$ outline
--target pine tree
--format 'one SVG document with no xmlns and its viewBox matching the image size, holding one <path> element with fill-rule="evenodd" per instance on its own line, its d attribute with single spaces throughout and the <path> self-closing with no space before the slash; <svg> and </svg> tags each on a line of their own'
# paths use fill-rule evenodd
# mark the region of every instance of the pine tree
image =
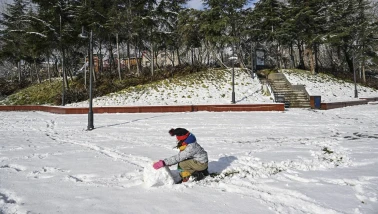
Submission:
<svg viewBox="0 0 378 214">
<path fill-rule="evenodd" d="M 236 44 L 239 44 L 240 32 L 235 28 L 238 28 L 237 23 L 240 22 L 240 17 L 239 13 L 247 2 L 247 0 L 204 0 L 204 5 L 208 8 L 203 14 L 203 22 L 201 26 L 201 31 L 203 31 L 205 36 L 206 43 L 210 46 L 210 50 L 214 51 L 214 48 L 218 50 L 222 54 L 221 50 L 228 46 L 229 47 L 236 52 L 238 51 L 234 50 Z M 223 59 L 219 60 L 222 64 Z"/>
<path fill-rule="evenodd" d="M 280 50 L 281 45 L 280 43 L 279 36 L 284 32 L 281 30 L 284 22 L 284 5 L 277 0 L 262 0 L 255 4 L 255 8 L 249 18 L 252 26 L 250 33 L 252 38 L 256 41 L 266 45 L 265 48 L 269 53 L 272 57 L 269 59 L 276 61 L 272 63 L 275 63 L 277 67 L 281 67 Z"/>
<path fill-rule="evenodd" d="M 11 62 L 15 64 L 18 68 L 18 80 L 22 81 L 23 77 L 21 72 L 20 65 L 21 60 L 26 60 L 25 52 L 25 48 L 27 44 L 25 39 L 26 29 L 29 25 L 27 21 L 26 23 L 23 18 L 26 13 L 28 8 L 29 2 L 22 0 L 15 0 L 13 4 L 7 4 L 6 12 L 2 13 L 3 18 L 0 22 L 0 24 L 4 26 L 4 29 L 0 31 L 0 36 L 2 47 L 0 54 L 1 58 Z"/>
<path fill-rule="evenodd" d="M 328 15 L 328 31 L 327 40 L 331 45 L 335 47 L 339 47 L 343 54 L 345 60 L 347 64 L 348 69 L 352 74 L 354 71 L 354 66 L 353 59 L 357 52 L 356 50 L 363 50 L 362 46 L 366 43 L 368 36 L 374 34 L 375 29 L 369 27 L 371 23 L 368 18 L 365 14 L 369 9 L 370 5 L 368 1 L 364 0 L 338 0 L 329 4 Z"/>
<path fill-rule="evenodd" d="M 353 56 L 357 59 L 354 62 L 354 69 L 359 69 L 356 67 L 359 67 L 362 74 L 362 78 L 363 82 L 366 82 L 365 69 L 365 65 L 367 58 L 376 55 L 374 49 L 375 45 L 377 45 L 376 34 L 378 27 L 376 20 L 373 16 L 372 11 L 373 4 L 371 2 L 364 0 L 357 0 L 357 32 L 354 50 L 356 54 Z"/>
<path fill-rule="evenodd" d="M 164 16 L 167 20 L 167 25 L 169 29 L 169 34 L 168 32 L 166 39 L 167 37 L 166 45 L 169 50 L 171 50 L 172 55 L 170 55 L 171 60 L 174 66 L 175 58 L 179 59 L 178 60 L 178 64 L 179 63 L 181 62 L 180 58 L 180 54 L 179 50 L 181 46 L 182 41 L 181 34 L 179 31 L 179 16 L 184 10 L 183 5 L 189 0 L 174 0 L 172 1 L 165 1 L 165 11 L 166 9 L 165 16 Z M 176 53 L 176 58 L 175 55 L 175 51 Z"/>
<path fill-rule="evenodd" d="M 179 14 L 181 15 L 180 16 L 178 24 L 178 34 L 180 35 L 183 45 L 186 49 L 188 52 L 188 50 L 192 50 L 196 48 L 200 48 L 202 45 L 202 41 L 204 40 L 204 36 L 200 28 L 201 24 L 201 20 L 200 18 L 203 12 L 198 10 L 192 9 L 188 9 Z"/>
<path fill-rule="evenodd" d="M 318 59 L 319 45 L 323 43 L 323 38 L 325 34 L 325 28 L 328 1 L 324 0 L 294 0 L 290 2 L 292 6 L 292 13 L 295 26 L 294 30 L 297 29 L 297 34 L 296 36 L 299 42 L 297 42 L 300 54 L 300 63 L 299 67 L 304 69 L 304 63 L 303 59 L 304 47 L 305 47 L 310 63 L 310 70 L 314 73 L 318 73 L 319 68 L 318 63 Z M 300 43 L 303 41 L 304 42 L 304 46 Z"/>
</svg>

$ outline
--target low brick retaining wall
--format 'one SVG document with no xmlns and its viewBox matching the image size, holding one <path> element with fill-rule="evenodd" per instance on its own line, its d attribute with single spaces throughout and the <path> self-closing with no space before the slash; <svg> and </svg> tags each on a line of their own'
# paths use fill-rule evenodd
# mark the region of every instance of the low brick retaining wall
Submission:
<svg viewBox="0 0 378 214">
<path fill-rule="evenodd" d="M 217 112 L 236 111 L 284 111 L 285 109 L 284 104 L 278 103 L 272 104 L 245 104 L 215 105 L 190 105 L 168 106 L 131 106 L 109 107 L 93 107 L 93 112 L 98 114 L 101 113 L 151 113 L 174 112 L 184 112 L 207 111 Z M 24 106 L 0 106 L 0 111 L 41 111 L 59 114 L 87 114 L 90 108 L 86 107 L 69 107 L 47 106 L 40 106 L 26 105 Z"/>
<path fill-rule="evenodd" d="M 321 105 L 320 109 L 325 110 L 327 110 L 332 109 L 345 107 L 350 106 L 361 105 L 368 104 L 369 101 L 367 100 L 360 100 L 356 101 L 351 101 L 339 102 L 325 103 L 321 103 Z"/>
<path fill-rule="evenodd" d="M 370 101 L 368 102 L 378 101 L 378 97 L 373 97 L 371 98 L 361 98 L 359 99 Z"/>
<path fill-rule="evenodd" d="M 93 112 L 98 114 L 101 113 L 150 113 L 173 112 L 186 112 L 205 111 L 216 112 L 239 111 L 284 111 L 285 109 L 284 103 L 275 103 L 271 104 L 237 104 L 215 105 L 189 105 L 167 106 L 126 106 L 104 107 L 93 107 Z M 41 111 L 59 114 L 87 114 L 89 109 L 86 107 L 69 107 L 51 106 L 26 105 L 22 106 L 0 106 L 0 111 Z M 326 110 L 351 106 L 368 104 L 368 102 L 378 101 L 378 97 L 374 97 L 372 98 L 360 98 L 360 100 L 354 101 L 333 102 L 325 103 L 320 103 L 320 110 Z M 320 98 L 320 96 L 311 96 L 310 99 L 311 108 L 317 108 L 315 100 Z"/>
<path fill-rule="evenodd" d="M 362 105 L 370 103 L 368 102 L 378 101 L 378 97 L 364 98 L 360 98 L 360 100 L 351 101 L 333 102 L 329 102 L 325 103 L 321 102 L 321 96 L 310 96 L 310 105 L 312 109 L 317 109 L 326 110 L 338 108 L 341 108 L 349 106 Z"/>
</svg>

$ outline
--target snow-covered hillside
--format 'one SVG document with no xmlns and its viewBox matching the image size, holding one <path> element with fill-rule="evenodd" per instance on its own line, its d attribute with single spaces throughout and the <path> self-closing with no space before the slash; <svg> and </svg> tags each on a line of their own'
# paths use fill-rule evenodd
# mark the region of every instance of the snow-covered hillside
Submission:
<svg viewBox="0 0 378 214">
<path fill-rule="evenodd" d="M 120 106 L 167 105 L 208 104 L 230 104 L 232 99 L 232 69 L 227 70 L 212 70 L 207 73 L 198 73 L 179 79 L 170 79 L 150 84 L 133 87 L 105 96 L 96 98 L 92 101 L 94 106 Z M 312 75 L 307 72 L 293 72 L 286 70 L 282 72 L 293 85 L 305 85 L 310 95 L 316 95 L 321 96 L 323 102 L 349 101 L 354 100 L 354 84 L 335 79 L 325 74 Z M 264 94 L 261 84 L 257 77 L 253 78 L 249 73 L 240 69 L 235 69 L 235 99 L 237 104 L 272 103 L 272 98 Z M 358 85 L 357 90 L 360 97 L 378 97 L 378 91 L 374 89 L 369 88 Z M 67 105 L 68 106 L 88 106 L 88 102 L 84 101 Z"/>
<path fill-rule="evenodd" d="M 198 104 L 230 104 L 232 99 L 232 69 L 227 70 L 212 70 L 206 73 L 197 73 L 181 78 L 168 79 L 163 81 L 129 88 L 119 92 L 110 94 L 107 96 L 99 97 L 93 100 L 93 106 L 107 106 L 152 105 L 175 105 Z M 249 73 L 240 69 L 235 69 L 235 99 L 237 103 L 259 103 L 272 102 L 269 96 L 262 95 L 262 86 L 257 78 L 252 78 Z M 88 102 L 87 101 L 68 105 L 69 106 L 88 106 Z"/>
<path fill-rule="evenodd" d="M 378 97 L 378 91 L 374 89 L 362 86 L 358 84 L 357 85 L 358 98 L 354 97 L 355 87 L 354 83 L 342 81 L 325 74 L 321 74 L 313 75 L 308 72 L 303 71 L 299 72 L 296 72 L 288 70 L 284 70 L 283 72 L 291 84 L 296 85 L 305 85 L 306 89 L 309 93 L 311 95 L 321 96 L 322 103 L 323 102 L 352 101 L 361 98 L 374 97 Z"/>
</svg>

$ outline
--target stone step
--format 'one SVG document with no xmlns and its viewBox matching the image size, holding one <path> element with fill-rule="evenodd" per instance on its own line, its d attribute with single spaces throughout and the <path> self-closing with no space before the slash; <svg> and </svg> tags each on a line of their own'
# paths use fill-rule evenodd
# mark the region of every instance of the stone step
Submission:
<svg viewBox="0 0 378 214">
<path fill-rule="evenodd" d="M 279 96 L 280 96 L 280 95 L 285 97 L 292 98 L 297 98 L 300 99 L 298 98 L 307 99 L 309 100 L 309 99 L 306 95 L 292 94 L 275 94 Z"/>
<path fill-rule="evenodd" d="M 286 85 L 290 86 L 290 84 L 284 83 L 273 83 L 270 85 Z"/>
<path fill-rule="evenodd" d="M 291 103 L 310 103 L 310 101 L 308 100 L 293 100 L 285 99 L 285 101 L 287 101 Z"/>
<path fill-rule="evenodd" d="M 275 90 L 280 91 L 294 91 L 290 88 L 283 88 L 271 87 Z"/>
<path fill-rule="evenodd" d="M 290 103 L 290 106 L 310 106 L 310 104 L 308 103 Z"/>
<path fill-rule="evenodd" d="M 306 104 L 306 105 L 310 103 L 309 101 L 295 101 L 285 100 L 286 102 L 290 102 L 292 104 Z"/>
<path fill-rule="evenodd" d="M 275 96 L 279 101 L 281 96 L 283 98 L 287 104 L 290 104 L 289 107 L 296 108 L 310 108 L 310 103 L 308 95 L 305 92 L 301 91 L 294 91 L 290 83 L 290 82 L 287 81 L 285 77 L 281 75 L 280 79 L 268 79 L 267 83 L 268 82 Z M 275 78 L 277 78 L 277 75 L 275 75 Z M 281 102 L 283 101 L 282 99 Z"/>
<path fill-rule="evenodd" d="M 309 102 L 310 100 L 305 98 L 301 98 L 291 97 L 284 97 L 287 102 L 287 100 L 296 101 L 305 101 Z"/>
<path fill-rule="evenodd" d="M 298 98 L 300 99 L 289 97 L 285 97 L 284 101 L 285 99 L 285 101 L 298 102 L 296 101 L 300 102 L 298 101 L 303 102 L 310 102 L 310 100 L 308 99 L 302 98 Z"/>
<path fill-rule="evenodd" d="M 301 97 L 306 98 L 308 99 L 307 95 L 303 94 L 286 93 L 275 93 L 273 94 L 277 96 L 292 97 L 296 97 L 300 98 Z"/>
<path fill-rule="evenodd" d="M 283 80 L 275 80 L 273 81 L 269 81 L 274 84 L 280 83 L 284 83 L 287 84 L 287 81 Z"/>
<path fill-rule="evenodd" d="M 280 88 L 278 87 L 286 88 L 290 88 L 290 85 L 280 85 L 282 84 L 278 85 L 274 84 L 273 83 L 272 87 Z"/>
<path fill-rule="evenodd" d="M 300 91 L 286 90 L 278 90 L 274 92 L 277 93 L 285 93 L 300 94 L 305 94 L 305 93 Z"/>
<path fill-rule="evenodd" d="M 305 102 L 299 102 L 287 100 L 284 101 L 291 103 L 289 104 L 294 105 L 311 105 L 309 104 L 310 102 L 309 101 Z"/>
<path fill-rule="evenodd" d="M 289 90 L 294 90 L 290 87 L 281 87 L 273 86 L 272 88 L 276 89 Z"/>
<path fill-rule="evenodd" d="M 311 106 L 290 106 L 290 108 L 311 108 Z"/>
<path fill-rule="evenodd" d="M 310 103 L 308 102 L 291 102 L 289 101 L 291 105 L 310 105 Z"/>
</svg>

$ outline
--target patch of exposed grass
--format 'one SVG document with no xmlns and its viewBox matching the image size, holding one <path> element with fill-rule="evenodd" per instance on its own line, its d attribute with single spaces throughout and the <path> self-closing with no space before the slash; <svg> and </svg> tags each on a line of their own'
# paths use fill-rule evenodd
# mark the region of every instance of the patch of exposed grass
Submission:
<svg viewBox="0 0 378 214">
<path fill-rule="evenodd" d="M 7 97 L 7 99 L 3 100 L 3 104 L 8 105 L 6 104 L 17 105 L 46 105 L 55 104 L 57 94 L 62 93 L 62 81 L 55 80 L 50 83 L 49 81 L 45 81 L 39 84 L 35 84 L 29 87 L 22 89 L 15 93 Z"/>
</svg>

